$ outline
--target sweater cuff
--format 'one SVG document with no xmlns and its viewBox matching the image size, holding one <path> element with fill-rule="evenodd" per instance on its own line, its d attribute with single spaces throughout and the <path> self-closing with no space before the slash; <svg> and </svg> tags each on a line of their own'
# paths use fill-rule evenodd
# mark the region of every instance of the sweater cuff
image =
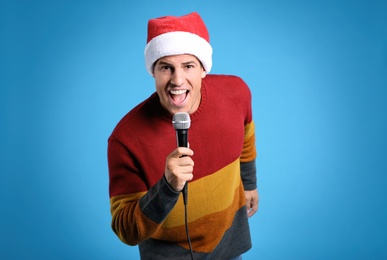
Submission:
<svg viewBox="0 0 387 260">
<path fill-rule="evenodd" d="M 255 190 L 257 187 L 256 168 L 256 163 L 255 158 L 253 161 L 244 163 L 240 163 L 241 175 L 242 180 L 244 187 L 244 189 L 248 191 L 253 190 Z"/>
<path fill-rule="evenodd" d="M 164 176 L 152 187 L 148 191 L 139 201 L 139 205 L 143 214 L 150 219 L 159 225 L 166 218 L 173 208 L 178 200 L 181 192 L 174 191 L 167 182 Z"/>
</svg>

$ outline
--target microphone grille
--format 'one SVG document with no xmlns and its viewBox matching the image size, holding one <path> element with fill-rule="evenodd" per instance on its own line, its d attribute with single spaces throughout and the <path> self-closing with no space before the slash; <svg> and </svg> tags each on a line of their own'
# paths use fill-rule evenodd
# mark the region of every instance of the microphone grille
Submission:
<svg viewBox="0 0 387 260">
<path fill-rule="evenodd" d="M 191 122 L 189 114 L 185 112 L 179 112 L 173 115 L 172 123 L 175 129 L 176 130 L 180 130 L 189 129 L 190 127 Z"/>
</svg>

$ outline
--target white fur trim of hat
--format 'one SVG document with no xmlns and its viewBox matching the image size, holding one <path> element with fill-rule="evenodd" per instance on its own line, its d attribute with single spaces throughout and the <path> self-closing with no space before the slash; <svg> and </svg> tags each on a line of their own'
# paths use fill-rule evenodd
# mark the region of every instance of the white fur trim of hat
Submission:
<svg viewBox="0 0 387 260">
<path fill-rule="evenodd" d="M 155 62 L 160 58 L 167 56 L 183 54 L 190 54 L 195 56 L 200 60 L 207 74 L 210 72 L 212 65 L 212 48 L 209 42 L 209 35 L 206 27 L 200 16 L 196 13 L 192 13 L 187 15 L 179 17 L 171 16 L 167 16 L 149 20 L 148 25 L 148 38 L 144 53 L 146 68 L 150 75 L 153 75 L 153 67 Z"/>
</svg>

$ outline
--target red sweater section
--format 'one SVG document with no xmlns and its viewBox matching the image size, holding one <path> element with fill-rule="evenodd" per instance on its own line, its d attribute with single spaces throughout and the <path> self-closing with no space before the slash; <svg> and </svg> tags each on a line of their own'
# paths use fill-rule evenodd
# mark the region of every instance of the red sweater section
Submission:
<svg viewBox="0 0 387 260">
<path fill-rule="evenodd" d="M 146 191 L 161 179 L 164 173 L 165 159 L 176 147 L 176 135 L 172 123 L 172 116 L 162 108 L 158 97 L 156 92 L 123 117 L 114 130 L 109 139 L 109 149 L 108 153 L 110 182 L 110 197 Z M 251 94 L 246 84 L 239 77 L 220 75 L 208 75 L 203 79 L 202 90 L 202 100 L 199 109 L 191 115 L 191 126 L 188 132 L 190 147 L 194 152 L 193 160 L 195 164 L 193 181 L 214 173 L 239 158 L 242 153 L 244 141 L 244 127 L 252 121 Z"/>
</svg>

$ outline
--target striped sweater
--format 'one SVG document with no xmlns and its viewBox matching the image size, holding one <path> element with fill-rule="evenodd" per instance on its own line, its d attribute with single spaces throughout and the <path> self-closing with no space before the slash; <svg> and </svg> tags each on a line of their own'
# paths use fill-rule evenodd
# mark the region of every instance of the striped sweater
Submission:
<svg viewBox="0 0 387 260">
<path fill-rule="evenodd" d="M 246 84 L 238 77 L 221 75 L 207 75 L 202 82 L 202 99 L 198 110 L 191 114 L 191 126 L 189 130 L 189 144 L 194 153 L 192 158 L 195 163 L 193 180 L 189 182 L 188 197 L 188 218 L 190 235 L 194 254 L 197 259 L 227 259 L 243 253 L 252 247 L 245 205 L 244 190 L 252 190 L 256 189 L 255 164 L 256 155 L 254 125 L 252 118 L 251 97 L 250 91 Z M 131 111 L 118 123 L 108 140 L 109 188 L 112 218 L 112 229 L 123 242 L 130 245 L 138 245 L 142 259 L 190 259 L 189 249 L 185 233 L 184 218 L 184 205 L 180 193 L 172 190 L 164 178 L 165 159 L 176 147 L 176 134 L 171 122 L 172 116 L 162 108 L 158 97 L 155 93 Z"/>
</svg>

